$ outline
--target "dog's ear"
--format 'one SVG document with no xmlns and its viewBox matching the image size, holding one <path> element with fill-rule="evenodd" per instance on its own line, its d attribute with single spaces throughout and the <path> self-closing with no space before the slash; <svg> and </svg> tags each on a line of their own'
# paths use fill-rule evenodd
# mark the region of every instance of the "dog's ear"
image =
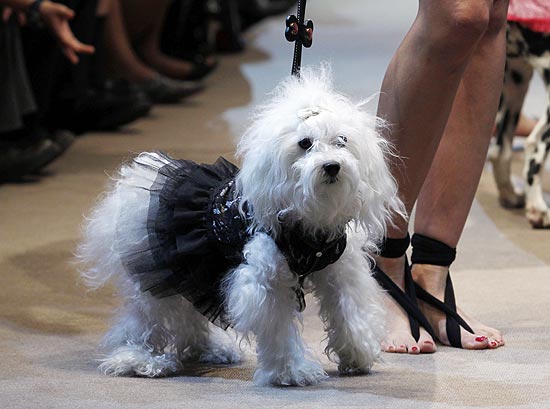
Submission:
<svg viewBox="0 0 550 409">
<path fill-rule="evenodd" d="M 383 122 L 379 122 L 374 118 L 365 114 L 364 125 L 360 136 L 355 142 L 354 149 L 357 153 L 360 165 L 361 179 L 359 190 L 361 205 L 359 222 L 367 231 L 372 239 L 377 240 L 382 239 L 386 232 L 386 226 L 398 217 L 407 218 L 403 203 L 398 196 L 398 190 L 395 178 L 392 176 L 389 165 L 390 160 L 398 160 L 392 149 L 391 144 L 378 133 L 378 126 L 384 126 Z"/>
<path fill-rule="evenodd" d="M 284 135 L 289 130 L 282 129 L 281 125 L 273 121 L 259 120 L 254 122 L 244 134 L 238 146 L 237 153 L 241 160 L 242 167 L 237 177 L 237 189 L 242 198 L 241 203 L 247 203 L 252 209 L 253 217 L 252 228 L 260 228 L 270 231 L 277 231 L 279 224 L 277 220 L 279 213 L 286 210 L 290 205 L 288 194 L 289 183 L 292 179 L 293 164 L 289 157 L 285 154 L 285 144 Z"/>
</svg>

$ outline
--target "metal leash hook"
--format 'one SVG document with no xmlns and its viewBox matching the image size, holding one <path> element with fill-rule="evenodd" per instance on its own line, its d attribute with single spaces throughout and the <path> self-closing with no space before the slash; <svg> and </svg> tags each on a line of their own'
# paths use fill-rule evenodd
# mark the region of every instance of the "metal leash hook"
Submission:
<svg viewBox="0 0 550 409">
<path fill-rule="evenodd" d="M 307 48 L 311 47 L 312 43 L 314 25 L 310 19 L 304 22 L 305 12 L 306 0 L 298 0 L 297 13 L 298 17 L 291 15 L 286 18 L 285 38 L 290 42 L 295 42 L 293 62 L 292 67 L 291 74 L 299 77 L 300 75 L 302 50 L 302 46 Z"/>
</svg>

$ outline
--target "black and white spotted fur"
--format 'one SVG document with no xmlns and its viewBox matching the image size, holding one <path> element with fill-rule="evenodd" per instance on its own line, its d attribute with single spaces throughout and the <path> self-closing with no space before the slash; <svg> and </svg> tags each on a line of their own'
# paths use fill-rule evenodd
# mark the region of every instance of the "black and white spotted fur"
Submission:
<svg viewBox="0 0 550 409">
<path fill-rule="evenodd" d="M 507 45 L 507 55 L 504 85 L 496 121 L 496 144 L 491 147 L 489 157 L 493 165 L 494 175 L 499 192 L 499 201 L 504 208 L 526 208 L 526 215 L 533 228 L 550 228 L 550 210 L 543 197 L 542 178 L 544 163 L 550 149 L 550 33 L 541 33 L 532 31 L 516 22 L 508 22 Z M 518 193 L 512 185 L 511 176 L 512 141 L 527 90 L 534 69 L 542 76 L 546 88 L 547 100 L 545 112 L 525 142 L 525 160 L 523 170 L 523 177 L 525 181 L 525 193 Z"/>
</svg>

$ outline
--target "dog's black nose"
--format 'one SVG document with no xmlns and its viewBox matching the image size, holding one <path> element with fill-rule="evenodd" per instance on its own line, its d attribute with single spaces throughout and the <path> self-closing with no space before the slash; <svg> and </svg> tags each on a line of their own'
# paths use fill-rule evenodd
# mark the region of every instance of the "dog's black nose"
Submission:
<svg viewBox="0 0 550 409">
<path fill-rule="evenodd" d="M 328 176 L 333 177 L 337 175 L 340 169 L 340 165 L 338 163 L 334 162 L 330 162 L 323 165 L 323 169 Z"/>
</svg>

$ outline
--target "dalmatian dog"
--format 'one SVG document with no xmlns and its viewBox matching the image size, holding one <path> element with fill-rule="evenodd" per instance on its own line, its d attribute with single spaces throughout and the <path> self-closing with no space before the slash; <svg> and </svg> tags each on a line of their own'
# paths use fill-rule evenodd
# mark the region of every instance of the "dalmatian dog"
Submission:
<svg viewBox="0 0 550 409">
<path fill-rule="evenodd" d="M 519 23 L 509 21 L 507 36 L 507 55 L 504 84 L 496 120 L 496 142 L 489 151 L 489 158 L 492 163 L 496 183 L 498 188 L 500 204 L 506 208 L 526 208 L 526 218 L 534 228 L 550 228 L 550 210 L 544 199 L 542 187 L 542 178 L 544 163 L 550 149 L 550 32 L 544 33 L 532 31 Z M 525 142 L 525 159 L 522 173 L 525 183 L 525 192 L 518 192 L 514 187 L 511 180 L 512 145 L 514 133 L 533 71 L 537 71 L 542 76 L 546 90 L 547 102 L 544 113 Z"/>
</svg>

